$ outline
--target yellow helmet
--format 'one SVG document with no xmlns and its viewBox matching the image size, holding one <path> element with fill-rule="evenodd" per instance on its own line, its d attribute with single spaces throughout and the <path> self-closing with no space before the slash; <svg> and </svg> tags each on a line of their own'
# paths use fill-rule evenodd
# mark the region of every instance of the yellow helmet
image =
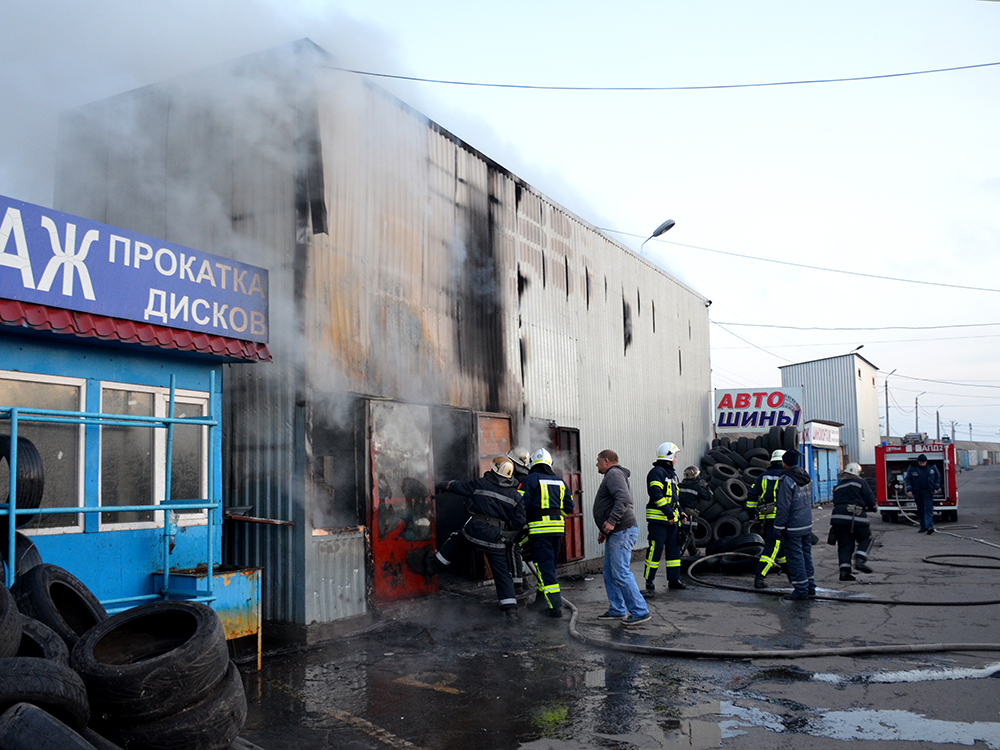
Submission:
<svg viewBox="0 0 1000 750">
<path fill-rule="evenodd" d="M 505 456 L 497 456 L 492 461 L 492 465 L 491 469 L 495 475 L 503 479 L 512 479 L 514 472 L 513 462 Z"/>
</svg>

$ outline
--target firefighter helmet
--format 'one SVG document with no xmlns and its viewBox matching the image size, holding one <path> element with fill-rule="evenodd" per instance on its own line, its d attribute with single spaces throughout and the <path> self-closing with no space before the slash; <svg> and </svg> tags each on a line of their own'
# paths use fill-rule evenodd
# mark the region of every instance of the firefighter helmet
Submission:
<svg viewBox="0 0 1000 750">
<path fill-rule="evenodd" d="M 552 458 L 550 453 L 545 449 L 540 448 L 531 455 L 531 466 L 534 466 L 540 463 L 543 463 L 551 467 L 552 463 Z"/>
<path fill-rule="evenodd" d="M 690 466 L 685 469 L 683 473 L 684 479 L 689 480 L 696 479 L 700 474 L 700 470 L 694 466 Z"/>
<path fill-rule="evenodd" d="M 845 473 L 853 475 L 853 476 L 860 477 L 861 473 L 861 465 L 855 462 L 851 462 L 846 465 L 844 469 Z"/>
<path fill-rule="evenodd" d="M 664 442 L 657 447 L 657 460 L 664 460 L 671 461 L 676 459 L 677 454 L 680 450 L 678 446 L 671 442 Z"/>
<path fill-rule="evenodd" d="M 512 479 L 514 471 L 513 463 L 505 456 L 496 456 L 492 462 L 492 470 L 495 475 L 502 479 Z"/>
<path fill-rule="evenodd" d="M 772 452 L 770 459 L 771 462 L 776 462 L 781 461 L 786 451 L 778 449 Z"/>
<path fill-rule="evenodd" d="M 511 461 L 525 468 L 529 468 L 530 462 L 529 453 L 527 449 L 522 446 L 514 446 L 506 455 Z"/>
</svg>

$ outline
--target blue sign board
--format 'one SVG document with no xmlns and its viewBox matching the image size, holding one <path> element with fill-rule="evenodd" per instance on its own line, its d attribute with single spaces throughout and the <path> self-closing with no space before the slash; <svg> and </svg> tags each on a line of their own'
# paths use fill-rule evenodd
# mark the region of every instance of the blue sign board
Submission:
<svg viewBox="0 0 1000 750">
<path fill-rule="evenodd" d="M 268 342 L 268 275 L 267 270 L 78 217 L 0 196 L 0 298 L 148 323 L 260 343 Z"/>
</svg>

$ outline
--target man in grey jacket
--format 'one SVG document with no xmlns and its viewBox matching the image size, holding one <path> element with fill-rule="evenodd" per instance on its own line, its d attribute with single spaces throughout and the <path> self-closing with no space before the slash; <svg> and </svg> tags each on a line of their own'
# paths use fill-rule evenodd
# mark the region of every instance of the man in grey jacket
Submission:
<svg viewBox="0 0 1000 750">
<path fill-rule="evenodd" d="M 781 540 L 786 553 L 788 570 L 793 588 L 792 599 L 806 600 L 816 592 L 812 552 L 812 494 L 811 481 L 807 472 L 798 466 L 800 455 L 796 450 L 786 451 L 782 458 L 784 469 L 778 486 L 776 515 L 774 521 L 774 530 Z"/>
<path fill-rule="evenodd" d="M 609 610 L 597 618 L 607 620 L 620 620 L 623 625 L 630 626 L 648 621 L 651 616 L 630 568 L 632 551 L 638 540 L 639 531 L 634 511 L 633 501 L 628 479 L 630 475 L 629 469 L 619 466 L 617 454 L 611 450 L 604 450 L 597 457 L 597 469 L 604 477 L 595 497 L 593 515 L 599 530 L 598 542 L 605 543 L 603 574 L 606 591 L 609 601 Z"/>
</svg>

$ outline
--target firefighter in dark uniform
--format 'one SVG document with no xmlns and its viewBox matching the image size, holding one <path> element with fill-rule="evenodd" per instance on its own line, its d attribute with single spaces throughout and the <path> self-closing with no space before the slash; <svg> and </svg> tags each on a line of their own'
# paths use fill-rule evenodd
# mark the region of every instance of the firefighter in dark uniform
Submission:
<svg viewBox="0 0 1000 750">
<path fill-rule="evenodd" d="M 413 550 L 406 556 L 407 566 L 426 577 L 432 576 L 452 563 L 460 546 L 470 546 L 484 554 L 492 571 L 500 608 L 509 619 L 517 620 L 517 601 L 513 581 L 507 563 L 507 544 L 525 524 L 526 518 L 523 502 L 513 480 L 513 463 L 503 455 L 493 459 L 492 468 L 483 477 L 465 481 L 453 480 L 436 485 L 436 491 L 453 493 L 466 498 L 466 509 L 471 514 L 463 526 L 448 537 L 435 554 L 431 549 Z"/>
<path fill-rule="evenodd" d="M 680 504 L 682 510 L 690 513 L 696 508 L 699 501 L 712 502 L 713 494 L 707 483 L 701 478 L 699 469 L 694 466 L 688 466 L 683 473 L 683 478 L 679 484 Z"/>
<path fill-rule="evenodd" d="M 867 563 L 869 550 L 873 542 L 867 512 L 876 510 L 876 499 L 869 485 L 861 477 L 861 468 L 859 464 L 852 462 L 845 467 L 833 492 L 833 511 L 831 517 L 831 535 L 835 537 L 838 548 L 840 581 L 852 581 L 856 579 L 852 572 L 852 556 L 856 570 L 866 573 L 873 572 Z"/>
<path fill-rule="evenodd" d="M 566 484 L 552 469 L 552 457 L 546 449 L 538 449 L 531 457 L 531 469 L 519 488 L 524 501 L 528 532 L 527 541 L 531 549 L 531 558 L 537 577 L 537 595 L 530 608 L 545 611 L 550 617 L 562 617 L 562 598 L 556 571 L 556 565 L 565 529 L 564 516 L 573 511 L 573 503 Z"/>
<path fill-rule="evenodd" d="M 644 566 L 645 590 L 641 593 L 646 599 L 655 597 L 654 581 L 662 554 L 667 569 L 668 589 L 686 589 L 685 585 L 680 580 L 681 553 L 679 543 L 679 529 L 681 521 L 680 496 L 677 477 L 674 468 L 679 447 L 669 441 L 658 446 L 656 460 L 646 479 L 648 499 L 646 510 L 647 532 L 649 546 Z"/>
<path fill-rule="evenodd" d="M 523 536 L 520 536 L 507 546 L 508 564 L 515 586 L 515 590 L 519 593 L 523 592 L 524 582 L 524 559 L 522 554 L 523 546 L 526 541 L 526 529 Z M 505 456 L 513 463 L 515 486 L 520 490 L 522 483 L 529 473 L 531 460 L 528 450 L 519 445 L 512 448 Z"/>
<path fill-rule="evenodd" d="M 780 479 L 784 471 L 782 460 L 785 450 L 774 450 L 771 455 L 769 467 L 763 472 L 755 483 L 749 495 L 746 507 L 751 514 L 756 514 L 757 521 L 763 524 L 764 547 L 755 574 L 754 587 L 758 589 L 768 588 L 764 578 L 775 567 L 784 567 L 786 560 L 781 548 L 781 541 L 774 529 L 777 505 L 777 492 Z"/>
</svg>

